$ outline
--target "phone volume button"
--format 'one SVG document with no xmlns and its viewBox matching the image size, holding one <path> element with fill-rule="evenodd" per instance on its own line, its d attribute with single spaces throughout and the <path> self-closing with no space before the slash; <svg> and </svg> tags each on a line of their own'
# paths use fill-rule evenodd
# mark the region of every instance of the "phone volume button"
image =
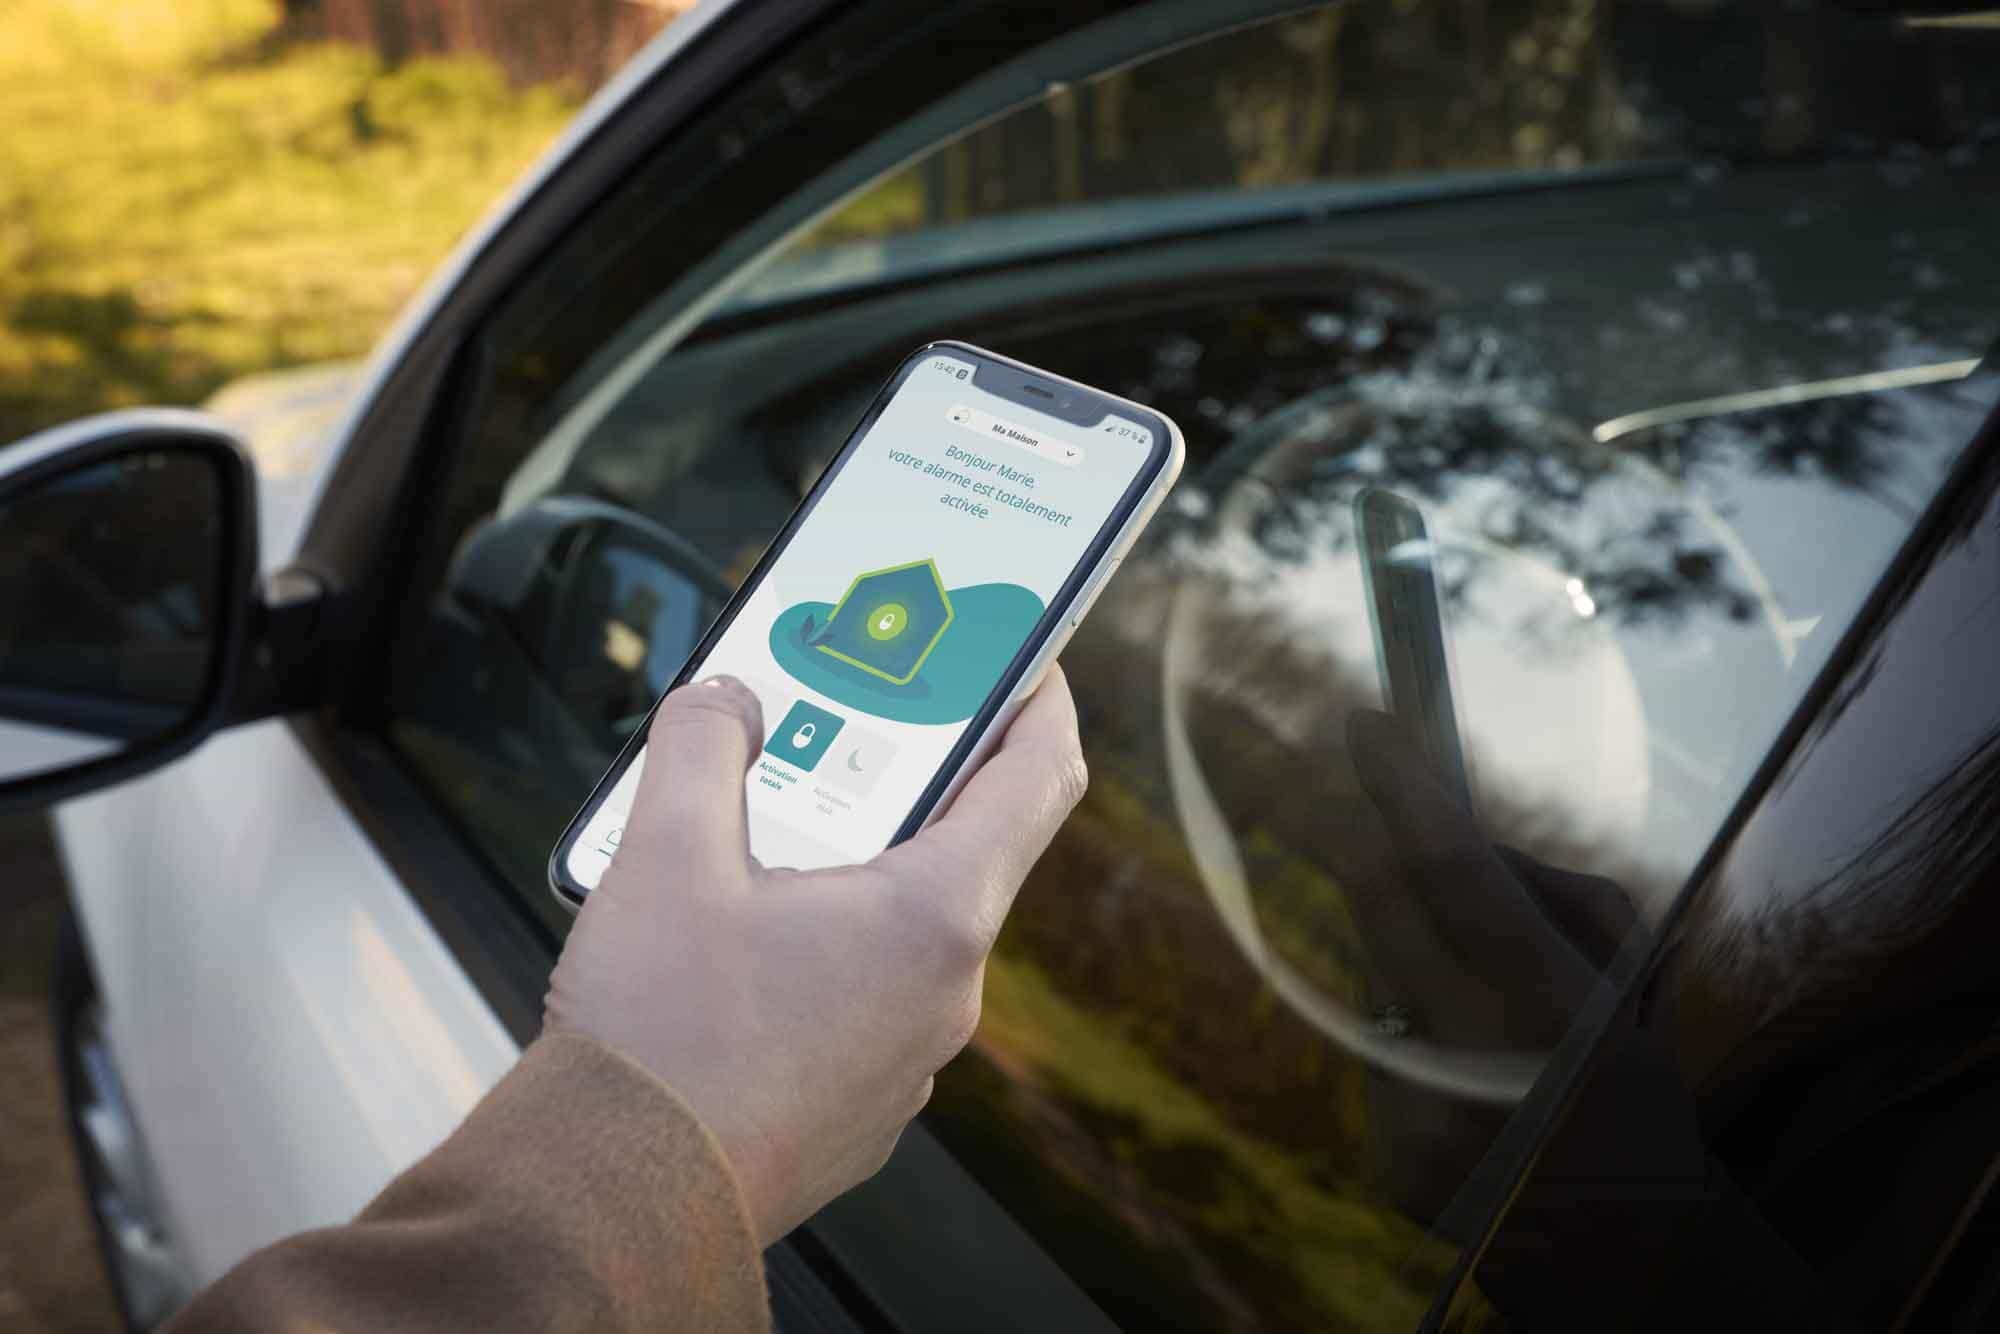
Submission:
<svg viewBox="0 0 2000 1334">
<path fill-rule="evenodd" d="M 1085 595 L 1083 599 L 1069 619 L 1069 625 L 1072 630 L 1080 627 L 1081 622 L 1093 607 L 1096 600 L 1118 569 L 1123 557 L 1119 555 L 1110 559 L 1092 587 Z"/>
</svg>

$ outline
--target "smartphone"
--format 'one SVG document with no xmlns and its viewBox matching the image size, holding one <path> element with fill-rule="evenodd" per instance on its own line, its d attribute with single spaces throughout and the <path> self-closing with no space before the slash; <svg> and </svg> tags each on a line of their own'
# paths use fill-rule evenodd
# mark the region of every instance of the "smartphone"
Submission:
<svg viewBox="0 0 2000 1334">
<path fill-rule="evenodd" d="M 766 866 L 808 869 L 862 862 L 915 833 L 945 809 L 1057 655 L 1177 478 L 1186 450 L 1178 426 L 1153 409 L 961 342 L 937 342 L 904 359 L 667 689 L 718 674 L 743 680 L 761 699 L 766 735 L 745 779 L 752 853 Z M 646 759 L 641 726 L 571 822 L 550 857 L 550 885 L 566 906 L 580 907 L 617 850 Z"/>
<path fill-rule="evenodd" d="M 1385 489 L 1367 487 L 1354 499 L 1354 517 L 1381 684 L 1388 710 L 1414 734 L 1433 770 L 1469 812 L 1472 808 L 1472 793 L 1454 710 L 1444 625 L 1436 575 L 1435 549 L 1424 516 L 1416 504 Z"/>
</svg>

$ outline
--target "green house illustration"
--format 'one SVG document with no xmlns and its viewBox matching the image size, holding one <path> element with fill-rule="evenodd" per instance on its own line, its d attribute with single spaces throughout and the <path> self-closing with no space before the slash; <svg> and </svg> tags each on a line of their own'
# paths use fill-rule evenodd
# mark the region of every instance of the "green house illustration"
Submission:
<svg viewBox="0 0 2000 1334">
<path fill-rule="evenodd" d="M 828 617 L 824 630 L 809 641 L 815 650 L 898 686 L 910 683 L 943 636 L 956 614 L 934 560 L 924 559 L 861 574 L 855 578 Z"/>
</svg>

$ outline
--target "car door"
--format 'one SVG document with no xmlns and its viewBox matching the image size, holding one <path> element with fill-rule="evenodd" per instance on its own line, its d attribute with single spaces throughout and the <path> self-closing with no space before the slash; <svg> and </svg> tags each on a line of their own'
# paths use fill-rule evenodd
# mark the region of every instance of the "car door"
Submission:
<svg viewBox="0 0 2000 1334">
<path fill-rule="evenodd" d="M 1456 944 L 1347 720 L 1382 700 L 1349 507 L 1364 484 L 1394 490 L 1428 511 L 1482 839 L 1609 888 L 1639 957 L 1994 400 L 1977 364 L 1994 332 L 1981 216 L 1994 163 L 1976 138 L 1978 34 L 1826 10 L 1783 22 L 1663 7 L 1595 17 L 1535 5 L 1480 21 L 1428 7 L 1091 5 L 1050 13 L 869 3 L 832 17 L 776 5 L 683 29 L 671 80 L 639 72 L 383 359 L 297 560 L 331 585 L 325 707 L 215 743 L 195 801 L 156 777 L 119 812 L 130 850 L 80 868 L 91 884 L 223 849 L 232 887 L 172 885 L 172 923 L 84 911 L 107 974 L 164 938 L 180 957 L 109 1003 L 141 1105 L 191 1111 L 148 1125 L 182 1232 L 204 1224 L 204 1275 L 265 1236 L 339 1216 L 445 1129 L 529 1035 L 564 922 L 541 883 L 546 848 L 712 608 L 783 518 L 889 365 L 925 337 L 955 334 L 1157 404 L 1188 427 L 1191 461 L 1180 498 L 1067 653 L 1095 776 L 1092 796 L 1028 885 L 988 976 L 987 1022 L 883 1177 L 827 1211 L 773 1258 L 780 1300 L 886 1327 L 1409 1328 L 1451 1287 L 1604 1020 L 1589 979 L 1523 1009 L 1476 930 Z M 261 1192 L 250 1223 L 215 1170 L 224 1154 Z M 1831 100 L 1845 70 L 1881 58 L 1871 97 Z M 208 1041 L 249 1005 L 272 1021 L 254 1040 Z M 1620 959 L 1618 936 L 1551 954 Z"/>
</svg>

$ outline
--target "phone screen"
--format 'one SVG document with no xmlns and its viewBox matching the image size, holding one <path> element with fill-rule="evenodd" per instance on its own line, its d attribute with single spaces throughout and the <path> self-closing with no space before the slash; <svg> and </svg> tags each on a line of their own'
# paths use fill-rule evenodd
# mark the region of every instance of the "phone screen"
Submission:
<svg viewBox="0 0 2000 1334">
<path fill-rule="evenodd" d="M 765 865 L 807 869 L 865 861 L 892 843 L 974 726 L 980 726 L 1036 650 L 1071 610 L 1067 601 L 1163 466 L 1169 449 L 1163 425 L 1107 407 L 1086 423 L 1035 410 L 1018 387 L 1036 374 L 953 347 L 930 348 L 908 362 L 723 618 L 679 680 L 729 674 L 745 682 L 762 701 L 765 737 L 746 777 L 751 851 Z M 575 887 L 592 890 L 617 849 L 646 757 L 634 757 L 570 846 L 563 865 Z M 1072 404 L 1098 400 L 1077 389 Z"/>
</svg>

